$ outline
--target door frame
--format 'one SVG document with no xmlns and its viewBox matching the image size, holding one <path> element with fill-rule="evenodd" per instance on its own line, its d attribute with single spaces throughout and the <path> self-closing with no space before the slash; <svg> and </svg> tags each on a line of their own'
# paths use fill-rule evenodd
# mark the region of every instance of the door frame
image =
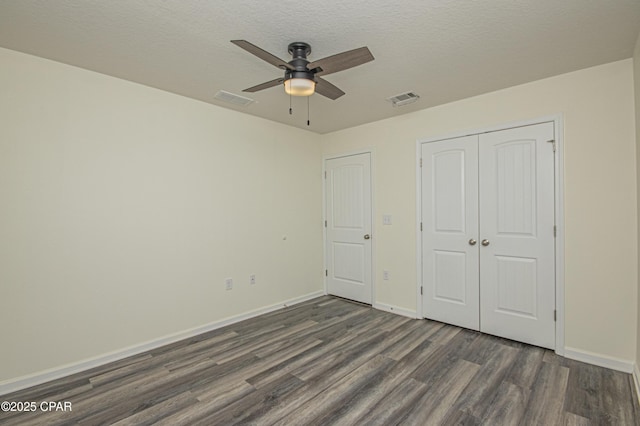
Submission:
<svg viewBox="0 0 640 426">
<path fill-rule="evenodd" d="M 326 186 L 327 182 L 326 175 L 326 162 L 329 160 L 354 156 L 364 154 L 369 154 L 370 158 L 371 210 L 371 284 L 371 293 L 372 306 L 376 306 L 376 277 L 375 270 L 376 246 L 377 234 L 375 220 L 375 153 L 373 148 L 366 148 L 359 150 L 327 154 L 323 154 L 321 179 L 322 181 L 322 217 L 323 245 L 323 269 L 328 270 L 327 246 L 327 229 L 325 225 L 327 218 L 327 213 Z M 326 271 L 323 277 L 324 294 L 328 295 L 328 287 Z"/>
<path fill-rule="evenodd" d="M 556 314 L 555 333 L 555 353 L 564 357 L 565 349 L 564 343 L 565 339 L 565 288 L 564 277 L 565 273 L 564 256 L 565 239 L 564 228 L 564 144 L 563 115 L 561 113 L 532 119 L 489 126 L 438 136 L 416 140 L 416 234 L 417 272 L 416 294 L 417 304 L 416 314 L 418 318 L 423 318 L 423 304 L 421 290 L 423 280 L 422 271 L 422 236 L 421 225 L 422 209 L 421 152 L 422 144 L 460 137 L 504 130 L 548 122 L 554 122 L 554 136 L 556 148 L 556 154 L 554 163 L 555 183 L 554 216 L 557 234 L 555 240 L 555 278 L 556 282 L 555 295 Z"/>
</svg>

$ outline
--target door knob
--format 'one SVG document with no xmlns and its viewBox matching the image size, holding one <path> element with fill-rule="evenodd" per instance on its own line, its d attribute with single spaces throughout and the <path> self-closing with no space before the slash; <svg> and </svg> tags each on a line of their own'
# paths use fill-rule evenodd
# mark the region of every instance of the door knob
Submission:
<svg viewBox="0 0 640 426">
<path fill-rule="evenodd" d="M 369 240 L 370 239 L 370 235 L 369 234 L 365 234 L 364 237 L 365 240 Z"/>
<path fill-rule="evenodd" d="M 481 243 L 484 246 L 488 246 L 490 244 L 489 240 L 485 239 L 483 239 Z"/>
<path fill-rule="evenodd" d="M 476 240 L 472 238 L 472 239 L 469 240 L 469 245 L 473 246 L 474 245 L 478 242 Z"/>
</svg>

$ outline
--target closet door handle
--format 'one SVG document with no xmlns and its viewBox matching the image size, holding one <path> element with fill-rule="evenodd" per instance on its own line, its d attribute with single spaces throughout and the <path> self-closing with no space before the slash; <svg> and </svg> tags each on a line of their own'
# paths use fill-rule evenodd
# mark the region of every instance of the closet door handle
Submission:
<svg viewBox="0 0 640 426">
<path fill-rule="evenodd" d="M 470 244 L 468 245 L 474 246 L 477 242 L 476 240 L 472 238 L 473 239 L 470 239 L 468 243 Z"/>
<path fill-rule="evenodd" d="M 366 240 L 370 239 L 370 235 L 369 234 L 365 234 L 364 237 L 365 241 Z"/>
<path fill-rule="evenodd" d="M 489 240 L 485 239 L 483 239 L 481 243 L 484 246 L 488 246 L 490 244 Z"/>
</svg>

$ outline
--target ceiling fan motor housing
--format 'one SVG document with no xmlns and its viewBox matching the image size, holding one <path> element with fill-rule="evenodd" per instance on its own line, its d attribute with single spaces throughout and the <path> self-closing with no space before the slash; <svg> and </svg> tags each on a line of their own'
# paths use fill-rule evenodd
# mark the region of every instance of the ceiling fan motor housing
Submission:
<svg viewBox="0 0 640 426">
<path fill-rule="evenodd" d="M 308 69 L 307 65 L 309 62 L 306 57 L 311 53 L 311 47 L 309 44 L 302 42 L 294 42 L 289 44 L 288 48 L 288 52 L 292 55 L 293 59 L 289 63 L 295 70 L 285 69 L 285 81 L 294 78 L 298 78 L 310 80 L 314 80 L 314 71 Z"/>
</svg>

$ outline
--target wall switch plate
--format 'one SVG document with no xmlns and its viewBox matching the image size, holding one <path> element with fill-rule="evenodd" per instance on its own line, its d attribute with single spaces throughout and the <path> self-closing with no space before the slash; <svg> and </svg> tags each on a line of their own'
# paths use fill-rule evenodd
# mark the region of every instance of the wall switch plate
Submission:
<svg viewBox="0 0 640 426">
<path fill-rule="evenodd" d="M 389 271 L 387 270 L 383 270 L 383 280 L 389 280 Z"/>
<path fill-rule="evenodd" d="M 251 274 L 249 278 L 250 278 L 250 283 L 251 285 L 255 285 L 256 283 L 256 278 L 255 274 Z"/>
<path fill-rule="evenodd" d="M 233 280 L 232 278 L 228 278 L 224 280 L 226 281 L 225 282 L 226 290 L 231 290 L 233 287 Z"/>
<path fill-rule="evenodd" d="M 383 225 L 391 225 L 392 223 L 392 216 L 390 215 L 383 215 Z"/>
</svg>

